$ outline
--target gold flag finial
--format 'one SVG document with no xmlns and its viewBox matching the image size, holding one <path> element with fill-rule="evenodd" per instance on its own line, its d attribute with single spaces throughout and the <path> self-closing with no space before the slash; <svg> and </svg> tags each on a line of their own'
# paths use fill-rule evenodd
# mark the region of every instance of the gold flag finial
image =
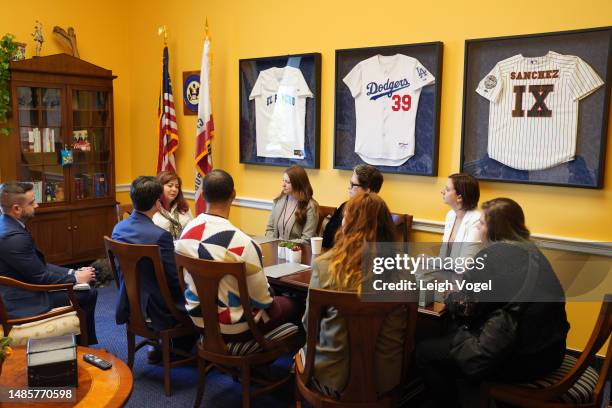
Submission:
<svg viewBox="0 0 612 408">
<path fill-rule="evenodd" d="M 207 38 L 209 35 L 209 29 L 208 20 L 206 16 L 205 25 L 205 32 Z"/>
<path fill-rule="evenodd" d="M 167 45 L 167 41 L 168 37 L 166 25 L 161 25 L 163 26 L 158 27 L 158 35 L 162 35 L 163 34 L 164 41 L 164 45 Z"/>
</svg>

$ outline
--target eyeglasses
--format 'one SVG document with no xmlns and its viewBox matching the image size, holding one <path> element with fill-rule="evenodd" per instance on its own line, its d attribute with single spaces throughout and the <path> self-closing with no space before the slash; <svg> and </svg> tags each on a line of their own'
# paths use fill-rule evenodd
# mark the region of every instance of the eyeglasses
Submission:
<svg viewBox="0 0 612 408">
<path fill-rule="evenodd" d="M 363 187 L 362 185 L 357 183 L 349 182 L 349 189 L 353 189 L 355 187 L 360 187 L 364 188 Z"/>
</svg>

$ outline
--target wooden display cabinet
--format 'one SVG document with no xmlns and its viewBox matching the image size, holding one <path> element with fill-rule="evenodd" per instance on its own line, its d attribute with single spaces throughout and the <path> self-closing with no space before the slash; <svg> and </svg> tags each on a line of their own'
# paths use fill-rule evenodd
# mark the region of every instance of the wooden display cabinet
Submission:
<svg viewBox="0 0 612 408">
<path fill-rule="evenodd" d="M 27 226 L 48 262 L 63 264 L 80 262 L 104 256 L 103 235 L 110 235 L 116 220 L 114 208 L 115 202 L 113 99 L 113 76 L 111 71 L 66 54 L 59 54 L 10 62 L 11 80 L 10 86 L 12 107 L 10 123 L 11 136 L 0 136 L 0 182 L 16 180 L 33 183 L 39 207 L 34 218 Z M 61 151 L 64 147 L 72 150 L 74 162 L 71 166 L 61 166 Z"/>
</svg>

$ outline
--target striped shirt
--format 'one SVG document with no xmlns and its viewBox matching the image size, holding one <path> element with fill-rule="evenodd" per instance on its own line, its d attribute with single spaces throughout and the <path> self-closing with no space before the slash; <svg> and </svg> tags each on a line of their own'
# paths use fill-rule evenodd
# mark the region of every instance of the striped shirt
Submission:
<svg viewBox="0 0 612 408">
<path fill-rule="evenodd" d="M 490 101 L 488 133 L 488 153 L 490 157 L 512 168 L 522 170 L 537 170 L 546 169 L 573 160 L 575 155 L 578 126 L 578 111 L 579 101 L 589 95 L 603 85 L 603 81 L 590 65 L 578 57 L 549 51 L 545 56 L 532 58 L 517 55 L 501 61 L 480 81 L 476 92 Z"/>
</svg>

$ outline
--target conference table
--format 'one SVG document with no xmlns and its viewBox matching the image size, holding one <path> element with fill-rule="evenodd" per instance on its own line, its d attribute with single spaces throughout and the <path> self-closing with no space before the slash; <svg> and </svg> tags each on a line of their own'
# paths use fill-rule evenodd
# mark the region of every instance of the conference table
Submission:
<svg viewBox="0 0 612 408">
<path fill-rule="evenodd" d="M 312 272 L 311 268 L 305 270 L 278 278 L 267 277 L 271 286 L 297 294 L 305 296 L 307 293 Z M 417 324 L 417 330 L 421 327 L 429 332 L 437 332 L 441 330 L 443 318 L 446 312 L 444 303 L 434 302 L 434 303 L 418 309 L 419 321 Z M 287 260 L 278 258 L 278 244 L 282 241 L 277 240 L 259 243 L 262 250 L 263 262 L 264 267 L 276 265 L 282 263 L 287 263 Z M 310 245 L 302 245 L 302 265 L 311 265 L 313 260 L 319 255 L 313 256 Z"/>
</svg>

